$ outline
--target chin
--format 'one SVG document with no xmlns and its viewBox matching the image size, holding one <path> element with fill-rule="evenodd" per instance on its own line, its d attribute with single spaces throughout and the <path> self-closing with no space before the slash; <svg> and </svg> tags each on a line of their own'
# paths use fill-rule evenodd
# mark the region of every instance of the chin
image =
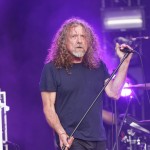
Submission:
<svg viewBox="0 0 150 150">
<path fill-rule="evenodd" d="M 77 53 L 72 55 L 78 58 L 82 58 L 84 55 L 85 54 Z"/>
</svg>

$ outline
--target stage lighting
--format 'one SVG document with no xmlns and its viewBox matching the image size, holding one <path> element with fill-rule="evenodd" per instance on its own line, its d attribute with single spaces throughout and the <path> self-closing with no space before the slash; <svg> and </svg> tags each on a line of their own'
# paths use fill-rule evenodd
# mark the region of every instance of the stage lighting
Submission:
<svg viewBox="0 0 150 150">
<path fill-rule="evenodd" d="M 133 8 L 129 7 L 131 8 L 118 8 L 106 10 L 103 11 L 103 21 L 104 29 L 107 30 L 119 30 L 136 29 L 144 29 L 144 12 L 142 8 Z"/>
<path fill-rule="evenodd" d="M 132 92 L 132 90 L 131 89 L 123 88 L 121 92 L 121 95 L 122 97 L 131 96 Z M 129 85 L 130 84 L 126 82 L 124 85 L 124 87 L 128 87 Z"/>
</svg>

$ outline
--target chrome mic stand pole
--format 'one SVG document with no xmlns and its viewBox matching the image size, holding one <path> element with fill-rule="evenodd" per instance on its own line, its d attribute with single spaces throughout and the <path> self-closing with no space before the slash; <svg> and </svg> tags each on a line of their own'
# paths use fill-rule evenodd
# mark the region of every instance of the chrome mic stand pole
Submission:
<svg viewBox="0 0 150 150">
<path fill-rule="evenodd" d="M 114 70 L 110 77 L 101 90 L 97 96 L 87 110 L 77 125 L 69 137 L 68 140 L 72 137 L 82 122 L 87 115 L 88 113 L 91 109 L 97 100 L 104 90 L 109 83 L 117 72 L 120 67 L 124 61 L 128 56 L 130 53 L 125 53 L 124 57 L 123 58 L 120 62 L 116 69 Z M 65 150 L 66 146 L 64 145 L 63 144 L 62 150 Z"/>
</svg>

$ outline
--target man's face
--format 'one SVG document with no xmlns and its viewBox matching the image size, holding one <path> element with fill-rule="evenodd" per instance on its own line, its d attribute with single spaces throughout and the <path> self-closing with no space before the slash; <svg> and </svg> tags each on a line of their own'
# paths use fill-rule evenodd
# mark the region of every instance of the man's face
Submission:
<svg viewBox="0 0 150 150">
<path fill-rule="evenodd" d="M 69 33 L 68 31 L 66 46 L 67 49 L 73 56 L 81 58 L 84 56 L 87 50 L 88 46 L 86 38 L 86 35 L 84 29 L 81 25 L 76 25 L 78 26 L 71 27 Z"/>
</svg>

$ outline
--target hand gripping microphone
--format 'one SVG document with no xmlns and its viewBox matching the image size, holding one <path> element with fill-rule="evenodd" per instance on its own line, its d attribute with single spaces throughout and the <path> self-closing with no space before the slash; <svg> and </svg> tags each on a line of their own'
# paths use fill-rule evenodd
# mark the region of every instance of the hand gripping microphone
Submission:
<svg viewBox="0 0 150 150">
<path fill-rule="evenodd" d="M 120 47 L 120 51 L 124 52 L 125 53 L 136 53 L 136 51 L 131 48 L 126 47 L 122 49 Z"/>
</svg>

